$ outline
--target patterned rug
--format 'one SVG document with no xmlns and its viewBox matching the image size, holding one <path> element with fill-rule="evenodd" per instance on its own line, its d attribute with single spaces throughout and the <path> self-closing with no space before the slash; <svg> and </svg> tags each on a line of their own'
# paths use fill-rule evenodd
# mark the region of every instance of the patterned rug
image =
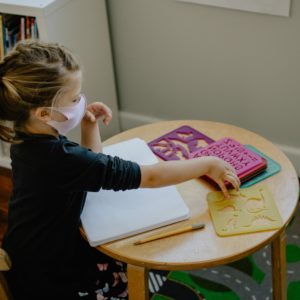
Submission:
<svg viewBox="0 0 300 300">
<path fill-rule="evenodd" d="M 272 277 L 270 244 L 252 255 L 233 263 L 208 269 L 204 269 L 191 271 L 163 271 L 151 270 L 149 277 L 149 287 L 151 294 L 150 300 L 197 300 L 201 299 L 212 300 L 272 300 Z M 287 300 L 300 300 L 300 207 L 298 203 L 297 211 L 286 231 L 286 250 L 287 272 Z"/>
</svg>

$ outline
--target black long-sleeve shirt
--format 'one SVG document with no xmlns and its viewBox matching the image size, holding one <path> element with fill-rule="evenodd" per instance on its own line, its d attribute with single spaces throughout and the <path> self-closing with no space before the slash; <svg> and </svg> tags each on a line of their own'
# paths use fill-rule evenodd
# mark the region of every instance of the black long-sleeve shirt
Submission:
<svg viewBox="0 0 300 300">
<path fill-rule="evenodd" d="M 12 260 L 12 274 L 13 280 L 28 289 L 33 285 L 43 287 L 51 286 L 55 289 L 56 278 L 69 276 L 70 281 L 74 274 L 73 283 L 76 274 L 82 273 L 90 258 L 91 249 L 79 234 L 80 218 L 86 197 L 87 191 L 97 191 L 103 189 L 124 190 L 138 188 L 140 184 L 141 175 L 139 166 L 135 163 L 99 153 L 95 153 L 70 141 L 64 136 L 55 137 L 48 135 L 30 135 L 19 133 L 23 143 L 12 145 L 11 150 L 13 181 L 13 193 L 9 203 L 8 228 L 4 238 L 3 247 L 8 253 Z M 34 270 L 28 273 L 29 269 Z"/>
</svg>

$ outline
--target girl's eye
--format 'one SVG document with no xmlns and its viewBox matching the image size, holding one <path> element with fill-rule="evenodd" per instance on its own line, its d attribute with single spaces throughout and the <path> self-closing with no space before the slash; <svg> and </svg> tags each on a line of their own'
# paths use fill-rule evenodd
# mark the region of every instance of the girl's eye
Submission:
<svg viewBox="0 0 300 300">
<path fill-rule="evenodd" d="M 75 103 L 79 102 L 80 98 L 80 96 L 79 96 L 72 101 L 74 103 Z"/>
</svg>

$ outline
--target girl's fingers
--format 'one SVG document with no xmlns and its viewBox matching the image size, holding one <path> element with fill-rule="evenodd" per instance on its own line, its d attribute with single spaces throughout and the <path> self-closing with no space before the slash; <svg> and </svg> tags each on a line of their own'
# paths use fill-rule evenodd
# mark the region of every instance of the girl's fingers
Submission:
<svg viewBox="0 0 300 300">
<path fill-rule="evenodd" d="M 112 113 L 110 109 L 108 108 L 100 108 L 102 109 L 98 109 L 95 111 L 95 115 L 100 116 L 105 116 L 107 117 L 112 115 Z"/>
<path fill-rule="evenodd" d="M 87 108 L 87 112 L 88 111 L 94 115 L 95 120 L 101 118 L 99 117 L 103 117 L 103 121 L 106 125 L 111 121 L 112 117 L 112 112 L 110 108 L 106 105 L 100 102 L 90 104 Z"/>
<path fill-rule="evenodd" d="M 239 190 L 240 182 L 239 178 L 235 175 L 235 171 L 232 173 L 226 173 L 223 178 L 223 180 L 221 179 L 220 178 L 217 182 L 221 189 L 226 199 L 230 198 L 230 194 L 224 182 L 225 181 L 226 181 L 232 184 L 233 188 L 237 191 Z"/>
<path fill-rule="evenodd" d="M 238 191 L 239 189 L 240 184 L 240 180 L 238 179 L 239 178 L 231 174 L 227 174 L 224 176 L 224 180 L 226 180 L 231 183 L 235 190 Z"/>
<path fill-rule="evenodd" d="M 112 113 L 111 112 L 106 116 L 105 117 L 103 121 L 105 125 L 109 125 L 107 124 L 111 121 L 112 117 Z"/>
<path fill-rule="evenodd" d="M 216 181 L 224 195 L 226 199 L 230 198 L 230 197 L 227 187 L 225 185 L 224 181 L 220 179 Z"/>
<path fill-rule="evenodd" d="M 213 164 L 211 169 L 208 173 L 207 175 L 214 179 L 221 189 L 226 199 L 230 198 L 230 194 L 226 186 L 225 182 L 227 182 L 231 184 L 235 190 L 239 191 L 240 181 L 233 166 L 221 159 L 216 159 L 218 160 L 213 160 Z"/>
<path fill-rule="evenodd" d="M 224 176 L 224 180 L 226 180 L 231 183 L 234 188 L 234 189 L 238 191 L 239 189 L 240 184 L 240 180 L 236 174 L 236 171 L 233 166 L 228 163 L 227 163 L 225 167 L 226 172 Z"/>
<path fill-rule="evenodd" d="M 227 163 L 225 167 L 225 170 L 229 172 L 230 173 L 234 173 L 235 175 L 236 171 L 233 166 L 228 163 Z"/>
<path fill-rule="evenodd" d="M 85 116 L 84 115 L 85 120 L 87 120 L 91 122 L 95 122 L 96 120 L 95 116 L 89 111 L 86 111 Z"/>
</svg>

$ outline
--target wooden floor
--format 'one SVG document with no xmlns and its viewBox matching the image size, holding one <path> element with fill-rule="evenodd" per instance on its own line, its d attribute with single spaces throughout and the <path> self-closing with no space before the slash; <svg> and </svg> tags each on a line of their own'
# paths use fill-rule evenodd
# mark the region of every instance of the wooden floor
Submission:
<svg viewBox="0 0 300 300">
<path fill-rule="evenodd" d="M 0 167 L 0 247 L 1 247 L 3 236 L 6 229 L 7 223 L 8 202 L 9 199 L 11 194 L 12 188 L 11 174 L 11 170 Z"/>
</svg>

